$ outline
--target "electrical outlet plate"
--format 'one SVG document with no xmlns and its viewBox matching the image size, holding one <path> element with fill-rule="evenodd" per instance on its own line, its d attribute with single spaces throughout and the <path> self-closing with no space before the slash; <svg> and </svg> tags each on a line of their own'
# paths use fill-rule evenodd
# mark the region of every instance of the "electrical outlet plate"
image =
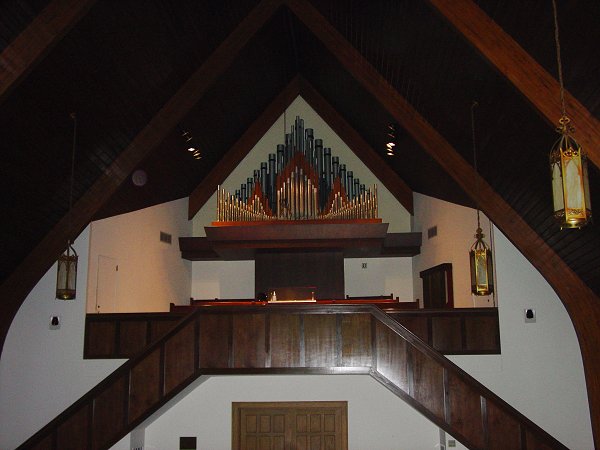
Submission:
<svg viewBox="0 0 600 450">
<path fill-rule="evenodd" d="M 524 319 L 525 323 L 535 323 L 536 321 L 536 313 L 535 309 L 531 308 L 527 308 L 525 309 L 524 310 Z"/>
<path fill-rule="evenodd" d="M 61 325 L 61 320 L 60 316 L 51 316 L 49 322 L 49 329 L 52 330 L 56 330 L 60 329 Z"/>
</svg>

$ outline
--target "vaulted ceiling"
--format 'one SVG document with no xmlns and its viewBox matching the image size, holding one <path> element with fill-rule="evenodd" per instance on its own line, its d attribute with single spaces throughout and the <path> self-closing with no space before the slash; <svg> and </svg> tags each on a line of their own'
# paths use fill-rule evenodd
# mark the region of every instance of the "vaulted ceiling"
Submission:
<svg viewBox="0 0 600 450">
<path fill-rule="evenodd" d="M 388 183 L 459 204 L 474 206 L 475 186 L 480 185 L 482 208 L 537 267 L 548 264 L 572 275 L 578 289 L 558 287 L 551 266 L 545 273 L 572 314 L 593 314 L 592 321 L 600 317 L 600 234 L 595 224 L 581 230 L 561 231 L 553 218 L 547 153 L 558 136 L 553 130 L 560 114 L 551 1 L 547 0 L 523 2 L 502 0 L 374 0 L 367 2 L 351 0 L 272 0 L 138 1 L 10 0 L 0 3 L 0 146 L 2 157 L 2 257 L 0 270 L 4 335 L 25 295 L 62 250 L 67 237 L 73 124 L 70 113 L 77 113 L 77 132 L 71 237 L 93 220 L 192 195 L 201 198 L 236 160 L 230 151 L 240 154 L 298 92 L 308 97 L 319 113 L 333 115 L 346 139 L 375 151 L 364 156 Z M 600 51 L 600 2 L 573 0 L 559 3 L 560 40 L 568 106 L 581 142 L 590 146 L 590 185 L 592 200 L 600 198 L 600 127 Z M 387 124 L 394 122 L 401 124 L 399 149 L 395 158 L 384 157 Z M 475 183 L 470 113 L 472 101 L 480 103 L 476 111 L 477 160 L 482 182 Z M 204 156 L 197 161 L 186 151 L 180 132 L 189 130 Z M 149 175 L 143 188 L 133 185 L 130 174 L 139 168 Z M 590 305 L 580 308 L 564 298 L 583 292 Z M 587 386 L 600 401 L 600 386 Z M 580 339 L 588 332 L 574 320 Z M 591 368 L 600 364 L 587 359 L 588 379 Z M 520 239 L 546 249 L 544 254 Z"/>
</svg>

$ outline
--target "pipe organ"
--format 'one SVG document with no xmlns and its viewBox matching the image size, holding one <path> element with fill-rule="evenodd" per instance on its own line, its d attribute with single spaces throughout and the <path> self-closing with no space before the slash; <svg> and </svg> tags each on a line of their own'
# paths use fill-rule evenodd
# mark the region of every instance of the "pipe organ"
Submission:
<svg viewBox="0 0 600 450">
<path fill-rule="evenodd" d="M 337 157 L 332 155 L 331 148 L 323 146 L 323 139 L 315 139 L 313 128 L 304 128 L 304 120 L 297 116 L 289 132 L 285 134 L 285 144 L 276 145 L 276 153 L 268 154 L 268 161 L 260 163 L 260 169 L 253 170 L 253 176 L 247 178 L 232 195 L 219 186 L 217 190 L 217 222 L 234 222 L 288 220 L 341 220 L 378 219 L 377 189 L 375 185 L 367 189 Z"/>
</svg>

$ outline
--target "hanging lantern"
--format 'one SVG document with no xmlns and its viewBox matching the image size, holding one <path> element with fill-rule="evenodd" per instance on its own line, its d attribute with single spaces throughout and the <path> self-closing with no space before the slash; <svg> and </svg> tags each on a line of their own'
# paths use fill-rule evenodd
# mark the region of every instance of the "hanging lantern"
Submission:
<svg viewBox="0 0 600 450">
<path fill-rule="evenodd" d="M 482 229 L 478 226 L 475 237 L 476 241 L 472 246 L 469 254 L 470 258 L 471 282 L 471 291 L 473 295 L 480 296 L 489 295 L 493 293 L 494 289 L 493 274 L 493 261 L 492 254 L 490 249 L 483 240 Z"/>
<path fill-rule="evenodd" d="M 560 224 L 561 229 L 568 228 L 581 228 L 590 222 L 592 215 L 588 180 L 587 157 L 583 149 L 570 135 L 574 130 L 566 113 L 565 92 L 562 73 L 561 52 L 559 37 L 558 16 L 556 1 L 552 0 L 554 21 L 554 32 L 560 91 L 561 116 L 557 130 L 561 136 L 552 148 L 549 158 L 552 180 L 553 203 L 554 217 Z"/>
<path fill-rule="evenodd" d="M 552 184 L 554 211 L 554 217 L 560 224 L 561 228 L 580 228 L 588 223 L 592 217 L 588 180 L 587 157 L 580 145 L 568 134 L 574 130 L 569 125 L 570 119 L 563 115 L 559 121 L 560 125 L 557 130 L 561 135 L 551 150 L 549 159 L 552 177 Z"/>
<path fill-rule="evenodd" d="M 66 251 L 58 258 L 56 298 L 63 300 L 72 300 L 76 298 L 76 288 L 77 268 L 78 256 L 69 240 Z"/>
<path fill-rule="evenodd" d="M 78 256 L 73 247 L 70 238 L 67 242 L 66 251 L 60 256 L 57 262 L 57 274 L 56 299 L 68 300 L 72 300 L 76 298 L 76 284 Z M 70 114 L 73 121 L 73 142 L 71 158 L 71 169 L 68 216 L 68 235 L 72 235 L 72 212 L 73 196 L 74 174 L 77 128 L 77 120 L 75 112 Z"/>
</svg>

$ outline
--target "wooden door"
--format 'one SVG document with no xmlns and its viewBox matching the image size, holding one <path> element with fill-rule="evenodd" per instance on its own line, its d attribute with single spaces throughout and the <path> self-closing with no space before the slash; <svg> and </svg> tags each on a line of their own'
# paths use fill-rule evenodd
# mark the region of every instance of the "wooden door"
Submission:
<svg viewBox="0 0 600 450">
<path fill-rule="evenodd" d="M 347 402 L 263 402 L 243 403 L 233 402 L 232 448 L 238 450 L 347 450 Z"/>
</svg>

